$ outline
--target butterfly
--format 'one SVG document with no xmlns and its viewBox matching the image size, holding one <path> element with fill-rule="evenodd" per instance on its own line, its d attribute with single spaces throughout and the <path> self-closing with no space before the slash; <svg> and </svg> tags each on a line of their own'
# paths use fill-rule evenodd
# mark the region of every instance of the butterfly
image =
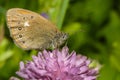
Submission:
<svg viewBox="0 0 120 80">
<path fill-rule="evenodd" d="M 37 13 L 33 12 L 29 10 L 18 8 L 11 8 L 13 9 L 9 9 L 6 14 L 7 20 L 7 24 L 10 31 L 10 34 L 14 41 L 16 45 L 17 45 L 23 49 L 26 50 L 30 50 L 35 49 L 39 50 L 48 49 L 52 48 L 53 49 L 58 47 L 62 45 L 67 40 L 68 36 L 68 34 L 60 31 L 56 26 L 56 25 L 53 24 L 48 20 Z"/>
</svg>

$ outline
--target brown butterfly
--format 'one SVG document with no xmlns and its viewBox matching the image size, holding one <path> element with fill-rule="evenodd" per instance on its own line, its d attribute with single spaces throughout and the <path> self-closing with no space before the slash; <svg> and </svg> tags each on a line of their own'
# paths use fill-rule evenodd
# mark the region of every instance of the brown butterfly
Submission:
<svg viewBox="0 0 120 80">
<path fill-rule="evenodd" d="M 53 49 L 58 47 L 62 45 L 64 42 L 65 44 L 66 39 L 68 38 L 68 34 L 62 32 L 58 30 L 56 26 L 46 19 L 38 14 L 34 12 L 28 10 L 17 8 L 12 8 L 7 11 L 7 21 L 8 27 L 10 31 L 11 36 L 16 44 L 20 47 L 26 50 L 30 50 L 34 49 L 41 50 L 46 49 L 53 48 Z"/>
</svg>

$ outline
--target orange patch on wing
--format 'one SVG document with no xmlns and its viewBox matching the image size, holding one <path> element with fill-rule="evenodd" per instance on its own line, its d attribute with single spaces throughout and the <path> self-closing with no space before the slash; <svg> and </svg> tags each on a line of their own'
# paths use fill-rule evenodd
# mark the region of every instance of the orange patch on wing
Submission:
<svg viewBox="0 0 120 80">
<path fill-rule="evenodd" d="M 17 10 L 18 13 L 23 14 L 30 14 L 30 12 L 22 10 Z"/>
</svg>

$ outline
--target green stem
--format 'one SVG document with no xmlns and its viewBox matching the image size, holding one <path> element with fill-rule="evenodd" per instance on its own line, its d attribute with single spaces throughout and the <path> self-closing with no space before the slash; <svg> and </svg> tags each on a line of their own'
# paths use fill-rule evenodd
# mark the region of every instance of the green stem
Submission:
<svg viewBox="0 0 120 80">
<path fill-rule="evenodd" d="M 59 12 L 57 17 L 58 17 L 57 21 L 57 25 L 60 30 L 62 27 L 63 22 L 66 11 L 69 3 L 69 0 L 62 0 L 61 3 L 60 11 Z"/>
</svg>

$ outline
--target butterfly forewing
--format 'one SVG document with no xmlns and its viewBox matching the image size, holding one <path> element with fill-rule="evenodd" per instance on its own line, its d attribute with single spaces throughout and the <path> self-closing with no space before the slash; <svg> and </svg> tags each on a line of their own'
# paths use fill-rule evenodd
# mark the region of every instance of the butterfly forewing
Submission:
<svg viewBox="0 0 120 80">
<path fill-rule="evenodd" d="M 33 49 L 42 49 L 49 48 L 49 45 L 53 39 L 55 37 L 56 33 L 60 33 L 60 32 L 56 27 L 56 26 L 49 22 L 49 21 L 38 14 L 28 10 L 16 8 L 14 8 L 9 10 L 8 9 L 7 16 L 7 22 L 10 32 L 11 36 L 17 45 L 24 49 L 28 50 Z"/>
</svg>

